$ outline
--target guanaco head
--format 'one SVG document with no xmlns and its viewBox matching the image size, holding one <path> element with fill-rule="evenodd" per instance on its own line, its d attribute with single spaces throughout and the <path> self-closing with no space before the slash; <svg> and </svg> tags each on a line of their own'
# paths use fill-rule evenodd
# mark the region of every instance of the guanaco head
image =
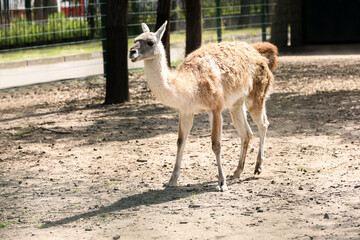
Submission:
<svg viewBox="0 0 360 240">
<path fill-rule="evenodd" d="M 151 59 L 160 54 L 162 46 L 161 39 L 165 31 L 167 23 L 167 20 L 155 33 L 151 32 L 150 31 L 149 27 L 144 23 L 142 23 L 142 25 L 143 33 L 137 37 L 136 37 L 134 41 L 135 45 L 130 49 L 129 53 L 129 57 L 133 63 L 134 62 L 141 60 L 147 60 Z"/>
</svg>

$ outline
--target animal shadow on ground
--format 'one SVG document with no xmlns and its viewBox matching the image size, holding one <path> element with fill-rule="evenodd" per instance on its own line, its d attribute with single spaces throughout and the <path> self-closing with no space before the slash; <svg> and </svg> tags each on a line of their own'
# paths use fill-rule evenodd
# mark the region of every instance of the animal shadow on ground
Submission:
<svg viewBox="0 0 360 240">
<path fill-rule="evenodd" d="M 214 192 L 218 192 L 215 187 L 217 185 L 217 181 L 212 181 L 199 184 L 189 184 L 185 186 L 170 187 L 166 187 L 160 190 L 153 190 L 151 189 L 142 193 L 137 194 L 126 197 L 119 200 L 108 206 L 102 207 L 99 210 L 91 211 L 65 218 L 54 221 L 49 221 L 45 222 L 44 228 L 49 228 L 70 223 L 75 222 L 80 219 L 85 219 L 104 214 L 114 212 L 130 209 L 142 206 L 148 206 L 160 204 L 186 198 L 196 193 L 197 195 L 201 194 Z M 229 186 L 246 182 L 255 181 L 259 180 L 261 178 L 253 176 L 255 177 L 249 177 L 241 180 L 237 178 L 229 177 L 228 180 L 228 184 Z"/>
</svg>

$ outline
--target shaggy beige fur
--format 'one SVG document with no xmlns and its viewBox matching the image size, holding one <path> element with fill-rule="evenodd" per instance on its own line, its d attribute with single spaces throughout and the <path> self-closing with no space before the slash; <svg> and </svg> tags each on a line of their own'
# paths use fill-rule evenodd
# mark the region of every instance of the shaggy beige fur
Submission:
<svg viewBox="0 0 360 240">
<path fill-rule="evenodd" d="M 269 61 L 268 65 L 271 71 L 272 71 L 273 73 L 276 68 L 278 60 L 278 51 L 277 47 L 270 43 L 266 42 L 261 42 L 263 43 L 256 43 L 251 45 L 258 51 L 258 52 L 269 60 Z"/>
</svg>

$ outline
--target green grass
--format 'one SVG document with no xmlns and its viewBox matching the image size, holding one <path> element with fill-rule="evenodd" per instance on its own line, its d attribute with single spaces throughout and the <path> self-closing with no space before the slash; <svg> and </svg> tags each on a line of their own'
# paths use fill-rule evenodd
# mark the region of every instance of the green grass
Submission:
<svg viewBox="0 0 360 240">
<path fill-rule="evenodd" d="M 3 222 L 5 221 L 0 221 L 0 228 L 6 228 L 8 224 L 9 223 Z"/>
<path fill-rule="evenodd" d="M 42 229 L 40 228 L 45 228 L 46 226 L 46 224 L 42 223 L 37 225 L 36 226 L 36 227 Z"/>
<path fill-rule="evenodd" d="M 77 54 L 93 52 L 102 51 L 102 45 L 100 41 L 96 42 L 78 44 L 59 46 L 50 47 L 33 49 L 13 51 L 10 52 L 0 53 L 0 62 L 6 62 L 22 60 L 26 59 L 30 59 L 50 57 Z"/>
<path fill-rule="evenodd" d="M 96 42 L 67 45 L 50 47 L 15 51 L 0 53 L 0 62 L 5 62 L 16 61 L 20 60 L 41 58 L 59 56 L 85 53 L 102 51 L 102 43 L 99 41 Z M 234 36 L 246 34 L 254 35 L 260 32 L 262 30 L 259 28 L 245 28 L 247 29 L 231 30 L 224 30 L 222 33 L 222 38 L 225 40 L 232 40 L 236 37 Z M 217 34 L 216 30 L 204 30 L 202 36 L 202 40 L 205 42 L 211 41 L 212 42 L 216 42 L 217 38 Z M 185 43 L 185 32 L 175 32 L 170 34 L 170 40 L 172 44 L 181 43 Z M 132 47 L 134 43 L 134 38 L 128 38 L 128 48 Z"/>
<path fill-rule="evenodd" d="M 34 127 L 30 126 L 21 128 L 16 132 L 11 135 L 15 136 L 22 136 L 29 133 L 33 132 L 35 130 Z"/>
</svg>

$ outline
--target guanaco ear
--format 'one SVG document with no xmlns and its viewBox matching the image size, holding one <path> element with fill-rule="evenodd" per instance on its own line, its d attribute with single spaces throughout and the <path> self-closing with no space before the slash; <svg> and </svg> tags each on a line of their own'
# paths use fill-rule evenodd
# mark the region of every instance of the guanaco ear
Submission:
<svg viewBox="0 0 360 240">
<path fill-rule="evenodd" d="M 166 29 L 167 21 L 165 21 L 165 23 L 157 30 L 155 34 L 157 38 L 158 41 L 160 41 L 163 36 L 164 33 Z"/>
<path fill-rule="evenodd" d="M 149 32 L 150 32 L 150 30 L 148 26 L 144 23 L 142 23 L 142 29 L 144 33 Z"/>
</svg>

